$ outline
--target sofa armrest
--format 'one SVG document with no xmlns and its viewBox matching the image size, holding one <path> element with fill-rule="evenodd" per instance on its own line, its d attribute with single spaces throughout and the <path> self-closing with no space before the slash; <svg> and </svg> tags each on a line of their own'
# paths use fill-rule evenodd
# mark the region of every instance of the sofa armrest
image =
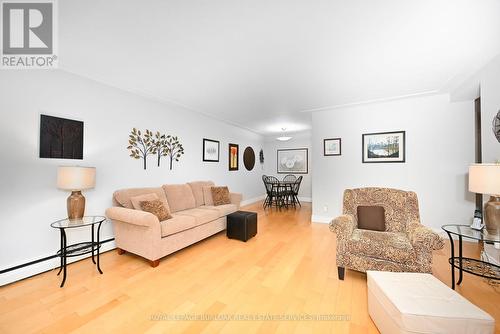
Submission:
<svg viewBox="0 0 500 334">
<path fill-rule="evenodd" d="M 157 217 L 153 214 L 148 212 L 137 210 L 120 207 L 111 207 L 106 210 L 106 216 L 110 219 L 114 221 L 120 221 L 131 224 L 136 225 L 151 227 L 159 225 L 159 221 Z"/>
<path fill-rule="evenodd" d="M 242 194 L 240 193 L 230 193 L 230 198 L 231 204 L 235 204 L 239 209 L 242 199 Z"/>
<path fill-rule="evenodd" d="M 418 221 L 414 221 L 409 223 L 407 234 L 412 246 L 418 249 L 437 250 L 441 250 L 444 246 L 444 239 L 435 232 L 429 228 L 424 226 Z"/>
<path fill-rule="evenodd" d="M 343 239 L 348 239 L 352 234 L 355 228 L 357 228 L 357 223 L 352 215 L 341 215 L 332 220 L 329 225 L 329 230 L 337 234 L 338 238 Z"/>
</svg>

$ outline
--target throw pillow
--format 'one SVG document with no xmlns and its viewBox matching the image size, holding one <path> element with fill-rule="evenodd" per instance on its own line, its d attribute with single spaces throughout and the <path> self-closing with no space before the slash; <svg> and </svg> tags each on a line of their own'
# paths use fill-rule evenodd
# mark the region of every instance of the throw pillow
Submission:
<svg viewBox="0 0 500 334">
<path fill-rule="evenodd" d="M 224 187 L 212 187 L 211 190 L 214 205 L 217 206 L 221 205 L 230 204 L 231 203 L 230 198 L 229 191 L 227 186 L 222 186 Z"/>
<path fill-rule="evenodd" d="M 157 194 L 153 193 L 148 193 L 150 194 L 145 194 L 137 196 L 131 197 L 130 196 L 130 200 L 134 209 L 137 210 L 142 210 L 140 203 L 142 201 L 148 201 L 159 200 L 159 198 Z"/>
<path fill-rule="evenodd" d="M 357 206 L 358 228 L 360 229 L 364 229 L 376 231 L 386 231 L 385 224 L 385 209 L 381 206 Z"/>
<path fill-rule="evenodd" d="M 203 186 L 203 192 L 204 202 L 206 206 L 213 206 L 214 204 L 212 194 L 212 186 Z"/>
<path fill-rule="evenodd" d="M 158 200 L 146 201 L 141 201 L 140 204 L 142 210 L 153 214 L 158 217 L 159 220 L 162 221 L 172 218 L 171 214 L 170 213 L 162 202 L 161 200 L 157 199 Z"/>
</svg>

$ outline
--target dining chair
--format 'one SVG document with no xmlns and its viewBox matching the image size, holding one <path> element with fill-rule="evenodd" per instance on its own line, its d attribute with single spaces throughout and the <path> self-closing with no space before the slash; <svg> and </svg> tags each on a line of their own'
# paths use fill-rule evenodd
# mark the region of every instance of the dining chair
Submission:
<svg viewBox="0 0 500 334">
<path fill-rule="evenodd" d="M 298 194 L 300 189 L 301 181 L 302 183 L 303 176 L 300 176 L 295 182 L 293 186 L 293 191 L 292 189 L 293 195 L 292 193 L 293 199 L 294 204 L 295 202 L 299 204 L 300 207 L 301 205 L 301 204 L 298 198 Z"/>
<path fill-rule="evenodd" d="M 296 176 L 292 174 L 289 174 L 287 175 L 283 178 L 284 183 L 285 182 L 294 182 L 298 179 L 297 178 Z"/>
</svg>

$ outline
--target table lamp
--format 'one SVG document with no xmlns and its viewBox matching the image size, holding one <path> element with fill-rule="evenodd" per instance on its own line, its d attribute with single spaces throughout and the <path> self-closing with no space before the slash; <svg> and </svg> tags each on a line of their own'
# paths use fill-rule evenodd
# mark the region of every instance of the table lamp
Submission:
<svg viewBox="0 0 500 334">
<path fill-rule="evenodd" d="M 474 164 L 469 167 L 469 191 L 471 192 L 490 195 L 489 201 L 485 204 L 484 211 L 485 225 L 488 232 L 495 234 L 500 234 L 500 164 Z"/>
<path fill-rule="evenodd" d="M 62 166 L 58 167 L 57 182 L 57 188 L 65 190 L 71 190 L 72 192 L 67 201 L 67 210 L 69 219 L 80 219 L 84 216 L 85 206 L 85 198 L 80 191 L 83 190 L 94 188 L 95 184 L 95 179 L 96 169 L 93 167 Z"/>
</svg>

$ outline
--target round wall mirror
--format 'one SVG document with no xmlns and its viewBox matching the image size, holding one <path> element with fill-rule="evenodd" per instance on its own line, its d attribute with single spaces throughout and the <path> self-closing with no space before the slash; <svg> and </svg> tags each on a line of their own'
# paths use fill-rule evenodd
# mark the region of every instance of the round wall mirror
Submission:
<svg viewBox="0 0 500 334">
<path fill-rule="evenodd" d="M 255 163 L 255 155 L 254 150 L 250 147 L 246 147 L 244 151 L 243 158 L 244 165 L 247 170 L 249 171 L 253 170 Z"/>
</svg>

